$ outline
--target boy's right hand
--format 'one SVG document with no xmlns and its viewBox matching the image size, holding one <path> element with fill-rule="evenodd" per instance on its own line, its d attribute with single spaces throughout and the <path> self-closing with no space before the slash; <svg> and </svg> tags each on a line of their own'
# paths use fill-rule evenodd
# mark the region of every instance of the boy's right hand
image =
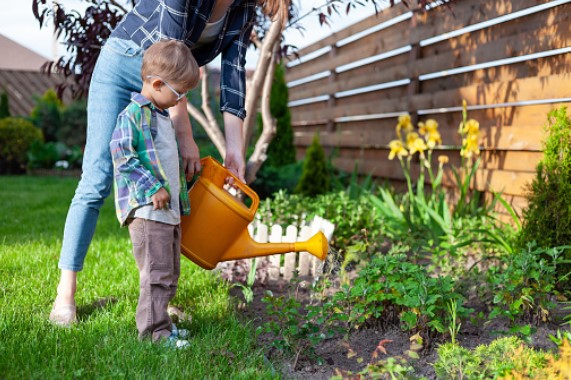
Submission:
<svg viewBox="0 0 571 380">
<path fill-rule="evenodd" d="M 153 210 L 163 209 L 168 207 L 168 204 L 170 200 L 170 196 L 168 192 L 167 192 L 165 188 L 161 188 L 151 197 L 153 204 Z"/>
</svg>

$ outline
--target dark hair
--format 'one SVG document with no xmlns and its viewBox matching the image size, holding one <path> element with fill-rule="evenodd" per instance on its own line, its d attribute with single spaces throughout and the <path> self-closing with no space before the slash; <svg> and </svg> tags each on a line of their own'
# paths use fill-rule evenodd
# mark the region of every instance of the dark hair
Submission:
<svg viewBox="0 0 571 380">
<path fill-rule="evenodd" d="M 179 84 L 187 88 L 192 88 L 196 86 L 200 78 L 199 67 L 190 49 L 186 46 L 184 42 L 175 40 L 161 40 L 151 45 L 144 53 L 141 74 L 143 80 L 146 80 L 148 75 L 159 76 L 165 81 Z"/>
</svg>

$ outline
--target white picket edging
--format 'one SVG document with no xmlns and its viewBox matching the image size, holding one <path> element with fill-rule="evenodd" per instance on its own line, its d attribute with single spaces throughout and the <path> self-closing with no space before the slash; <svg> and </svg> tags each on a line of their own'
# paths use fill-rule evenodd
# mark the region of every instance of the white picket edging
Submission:
<svg viewBox="0 0 571 380">
<path fill-rule="evenodd" d="M 286 226 L 285 235 L 283 228 L 279 225 L 274 225 L 270 227 L 256 220 L 247 227 L 250 235 L 255 241 L 262 243 L 279 243 L 286 242 L 290 243 L 307 240 L 312 236 L 319 231 L 323 232 L 329 242 L 334 232 L 335 225 L 328 220 L 316 216 L 310 223 L 303 223 L 300 229 L 293 225 Z M 294 271 L 298 270 L 300 276 L 314 276 L 318 275 L 321 261 L 307 252 L 289 252 L 283 255 L 281 254 L 272 255 L 267 257 L 257 258 L 258 262 L 258 267 L 266 267 L 260 261 L 267 261 L 269 280 L 275 280 L 282 279 L 289 281 L 293 276 Z M 247 259 L 248 265 L 251 268 L 251 259 Z"/>
</svg>

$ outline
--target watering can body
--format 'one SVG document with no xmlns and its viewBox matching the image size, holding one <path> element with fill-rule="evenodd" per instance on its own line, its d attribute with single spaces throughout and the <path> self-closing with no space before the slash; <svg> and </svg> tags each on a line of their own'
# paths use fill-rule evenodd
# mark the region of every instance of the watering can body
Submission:
<svg viewBox="0 0 571 380">
<path fill-rule="evenodd" d="M 257 243 L 250 237 L 247 227 L 253 220 L 259 204 L 259 198 L 255 192 L 210 156 L 200 160 L 203 168 L 201 175 L 189 191 L 189 195 L 191 206 L 191 215 L 181 217 L 181 250 L 183 255 L 205 269 L 214 269 L 219 262 L 256 257 L 295 251 L 308 251 L 323 261 L 328 251 L 328 243 L 323 233 L 319 232 L 306 242 L 288 243 Z M 225 182 L 228 177 L 233 177 L 235 186 L 251 199 L 251 203 L 249 207 L 225 189 Z"/>
</svg>

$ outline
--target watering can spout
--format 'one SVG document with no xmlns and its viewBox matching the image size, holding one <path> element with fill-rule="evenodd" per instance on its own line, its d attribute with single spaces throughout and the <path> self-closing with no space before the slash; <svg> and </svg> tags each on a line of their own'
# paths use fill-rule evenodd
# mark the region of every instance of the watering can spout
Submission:
<svg viewBox="0 0 571 380">
<path fill-rule="evenodd" d="M 329 247 L 327 240 L 321 231 L 312 236 L 309 240 L 303 242 L 287 243 L 259 243 L 252 239 L 246 231 L 220 259 L 219 261 L 227 261 L 266 256 L 276 254 L 282 254 L 290 252 L 300 252 L 305 251 L 323 261 L 327 255 Z"/>
<path fill-rule="evenodd" d="M 307 251 L 323 261 L 328 253 L 328 243 L 323 233 L 319 232 L 305 242 L 285 243 L 260 243 L 253 240 L 248 233 L 247 227 L 253 220 L 259 204 L 259 197 L 255 192 L 214 159 L 210 157 L 206 157 L 201 160 L 203 169 L 200 177 L 190 190 L 189 195 L 192 210 L 190 215 L 181 217 L 181 246 L 182 254 L 205 269 L 212 269 L 221 261 L 226 261 L 293 252 Z M 233 177 L 235 186 L 243 192 L 251 201 L 249 206 L 228 192 L 225 188 L 225 182 L 228 177 Z"/>
</svg>

